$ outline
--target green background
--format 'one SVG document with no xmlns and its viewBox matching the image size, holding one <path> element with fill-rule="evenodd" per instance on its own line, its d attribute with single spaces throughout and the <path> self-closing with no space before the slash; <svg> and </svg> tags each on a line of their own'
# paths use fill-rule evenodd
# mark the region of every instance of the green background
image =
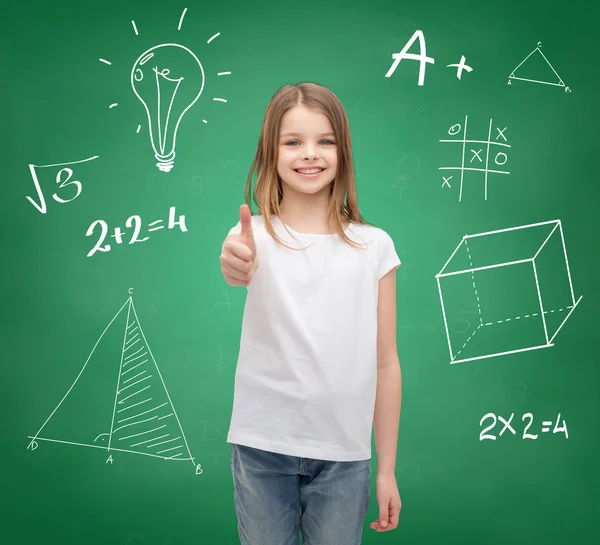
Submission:
<svg viewBox="0 0 600 545">
<path fill-rule="evenodd" d="M 398 350 L 403 372 L 403 401 L 396 470 L 403 506 L 398 530 L 378 535 L 367 527 L 377 516 L 373 462 L 372 502 L 366 519 L 363 543 L 533 544 L 590 543 L 597 539 L 599 394 L 598 325 L 598 186 L 597 182 L 598 10 L 589 2 L 348 2 L 308 0 L 300 3 L 227 1 L 194 5 L 177 2 L 16 2 L 4 9 L 0 39 L 3 71 L 2 358 L 2 499 L 0 540 L 7 543 L 85 545 L 174 545 L 192 543 L 238 543 L 227 436 L 245 290 L 225 284 L 218 259 L 224 237 L 236 222 L 265 107 L 275 90 L 288 82 L 315 81 L 332 88 L 346 107 L 351 125 L 360 209 L 366 219 L 390 233 L 403 264 L 397 273 Z M 451 365 L 436 276 L 464 235 L 561 219 L 576 298 L 584 297 L 549 348 Z M 160 369 L 201 475 L 192 462 L 175 462 L 115 451 L 109 464 L 104 450 L 41 441 L 33 452 L 26 447 L 73 382 L 105 327 L 128 299 L 130 287 L 140 323 Z M 130 67 L 144 50 L 165 42 L 181 43 L 196 53 L 207 75 L 202 96 L 181 122 L 174 170 L 159 173 L 151 150 L 143 107 L 130 89 Z M 460 144 L 439 142 L 468 115 L 468 138 L 486 140 L 489 123 L 506 131 L 509 175 L 489 174 L 488 199 L 483 199 L 483 172 L 465 172 L 462 200 L 458 201 L 459 170 L 445 187 L 439 166 L 460 165 Z M 474 274 L 482 286 L 481 308 L 511 312 L 510 303 L 530 300 L 531 277 L 494 269 L 496 277 Z M 538 44 L 571 92 L 562 87 L 509 80 L 508 75 Z M 25 197 L 38 198 L 28 166 L 78 161 L 95 156 L 99 158 L 73 166 L 73 178 L 83 184 L 80 196 L 62 205 L 51 195 L 70 200 L 76 187 L 56 188 L 57 167 L 36 169 L 48 208 L 43 215 Z M 478 318 L 469 293 L 469 274 L 448 293 L 450 334 L 464 335 Z M 107 354 L 95 388 L 77 393 L 82 404 L 71 413 L 74 434 L 90 427 L 96 413 L 84 404 L 116 380 L 118 354 L 113 362 Z M 383 77 L 415 30 L 423 30 L 429 57 L 423 86 L 418 86 L 419 63 L 405 59 L 390 78 Z M 98 238 L 85 232 L 97 219 L 127 232 L 121 245 L 110 237 L 111 250 L 86 257 Z M 550 295 L 562 289 L 560 250 L 543 259 Z M 187 233 L 178 227 L 147 233 L 149 222 L 167 220 L 170 206 L 185 217 Z M 530 251 L 532 239 L 518 237 L 503 245 L 507 259 Z M 147 242 L 131 244 L 125 221 L 139 214 Z M 493 420 L 487 413 L 512 421 L 514 435 L 497 420 L 491 441 L 479 436 Z M 569 433 L 541 433 L 542 421 L 556 421 L 560 412 Z M 461 54 L 473 71 L 456 78 Z M 544 77 L 544 65 L 530 65 L 532 77 Z M 517 341 L 521 332 L 513 328 L 506 341 Z M 490 342 L 503 350 L 501 333 Z M 181 30 L 176 27 L 187 6 Z"/>
</svg>

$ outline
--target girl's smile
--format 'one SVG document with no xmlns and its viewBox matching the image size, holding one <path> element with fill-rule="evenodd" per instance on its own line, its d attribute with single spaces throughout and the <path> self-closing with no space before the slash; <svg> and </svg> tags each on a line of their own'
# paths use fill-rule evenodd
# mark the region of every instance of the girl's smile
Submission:
<svg viewBox="0 0 600 545">
<path fill-rule="evenodd" d="M 319 177 L 327 169 L 320 167 L 309 167 L 311 168 L 292 169 L 297 173 L 304 178 L 310 179 Z"/>
</svg>

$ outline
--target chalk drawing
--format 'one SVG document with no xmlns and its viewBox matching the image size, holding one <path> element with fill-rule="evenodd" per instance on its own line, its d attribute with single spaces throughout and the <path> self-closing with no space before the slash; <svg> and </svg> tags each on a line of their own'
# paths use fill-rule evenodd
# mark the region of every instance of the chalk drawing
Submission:
<svg viewBox="0 0 600 545">
<path fill-rule="evenodd" d="M 401 61 L 405 59 L 419 61 L 419 68 L 418 85 L 423 87 L 424 83 L 426 66 L 429 63 L 434 65 L 435 59 L 427 56 L 426 49 L 426 44 L 424 35 L 421 30 L 416 30 L 412 36 L 399 53 L 391 54 L 394 61 L 384 76 L 388 78 L 392 76 Z M 420 51 L 419 54 L 410 53 L 408 52 L 413 44 L 418 39 Z"/>
<path fill-rule="evenodd" d="M 552 347 L 554 340 L 583 297 L 575 298 L 561 220 L 543 222 L 464 236 L 436 277 L 447 340 L 451 364 Z M 454 315 L 457 305 L 470 306 L 476 318 L 468 321 L 469 327 L 458 330 L 449 324 L 448 317 Z"/>
<path fill-rule="evenodd" d="M 492 422 L 480 432 L 479 437 L 480 441 L 487 440 L 496 440 L 497 438 L 494 434 L 489 433 L 496 425 L 499 420 L 503 424 L 497 436 L 502 436 L 506 430 L 513 435 L 518 434 L 511 423 L 516 413 L 511 413 L 510 417 L 506 419 L 491 412 L 484 415 L 480 421 L 480 427 L 482 427 L 484 422 L 489 419 Z M 564 418 L 562 420 L 562 426 L 558 426 L 562 416 L 559 412 L 555 423 L 551 420 L 542 421 L 541 426 L 541 433 L 548 433 L 552 430 L 552 434 L 560 433 L 564 433 L 565 439 L 569 438 L 566 422 Z M 523 431 L 522 439 L 527 439 L 534 440 L 538 439 L 539 434 L 528 433 L 534 421 L 534 415 L 529 412 L 522 415 L 521 420 L 523 422 L 527 421 Z"/>
<path fill-rule="evenodd" d="M 147 128 L 158 169 L 163 172 L 171 172 L 175 163 L 177 135 L 184 115 L 196 104 L 204 89 L 205 83 L 205 74 L 203 66 L 196 54 L 188 48 L 178 43 L 162 43 L 148 49 L 141 54 L 134 63 L 130 75 L 130 81 L 133 92 L 142 104 L 146 115 Z M 180 17 L 177 30 L 181 31 L 184 17 L 188 11 L 185 7 Z M 227 103 L 227 99 L 220 97 L 213 97 L 212 101 Z M 101 57 L 99 61 L 108 66 L 112 66 L 112 62 Z M 231 75 L 231 71 L 220 71 L 215 75 L 220 76 Z M 219 31 L 206 41 L 209 44 L 220 35 Z M 135 34 L 140 35 L 136 23 L 131 20 Z M 115 108 L 119 104 L 115 102 L 108 107 Z M 136 133 L 140 132 L 141 125 L 137 124 Z M 207 119 L 202 119 L 202 123 L 207 123 Z"/>
<path fill-rule="evenodd" d="M 461 78 L 463 70 L 465 70 L 468 72 L 472 72 L 473 68 L 465 64 L 466 59 L 464 55 L 461 55 L 460 63 L 446 65 L 448 66 L 446 67 L 456 67 L 457 69 L 457 77 L 460 81 L 462 79 Z"/>
<path fill-rule="evenodd" d="M 139 238 L 142 230 L 143 222 L 142 218 L 138 215 L 133 215 L 128 217 L 125 223 L 127 229 L 133 229 L 133 232 L 129 233 L 118 226 L 114 228 L 113 233 L 110 237 L 114 238 L 116 245 L 124 244 L 124 240 L 129 234 L 129 240 L 128 244 L 146 242 L 150 237 Z M 92 222 L 86 232 L 86 237 L 93 235 L 97 226 L 99 229 L 98 238 L 92 249 L 88 252 L 87 257 L 91 257 L 97 252 L 108 252 L 112 249 L 110 244 L 103 244 L 107 240 L 109 228 L 106 221 L 100 219 Z M 175 219 L 176 211 L 174 206 L 169 208 L 169 217 L 167 227 L 170 231 L 178 225 L 182 232 L 187 232 L 188 230 L 185 224 L 185 215 L 180 215 L 178 220 Z M 164 220 L 160 219 L 149 223 L 147 231 L 150 232 L 156 231 L 166 228 L 162 224 Z"/>
<path fill-rule="evenodd" d="M 130 291 L 130 296 L 108 324 L 96 342 L 78 375 L 61 400 L 36 433 L 30 437 L 28 449 L 37 450 L 40 441 L 44 441 L 107 450 L 112 464 L 112 452 L 136 454 L 172 461 L 191 461 L 196 467 L 196 475 L 201 473 L 191 453 L 180 421 L 155 358 L 144 334 Z M 117 387 L 113 398 L 101 402 L 106 408 L 105 414 L 113 414 L 106 422 L 103 429 L 77 429 L 77 436 L 89 438 L 86 442 L 72 441 L 67 437 L 42 436 L 42 432 L 55 420 L 71 416 L 58 411 L 69 396 L 78 396 L 78 420 L 70 418 L 71 422 L 80 422 L 80 426 L 89 426 L 92 419 L 86 407 L 81 406 L 88 396 L 77 392 L 80 381 L 90 369 L 87 364 L 92 360 L 92 365 L 115 366 L 108 371 L 115 377 Z M 93 357 L 110 329 L 117 326 L 115 322 L 123 326 L 120 352 L 106 362 Z M 100 391 L 100 385 L 96 384 L 91 396 Z M 66 430 L 62 427 L 64 435 L 73 434 L 73 430 Z"/>
<path fill-rule="evenodd" d="M 495 127 L 495 137 L 492 141 L 492 133 L 493 121 L 490 117 L 487 140 L 475 140 L 467 138 L 468 115 L 465 115 L 464 124 L 457 123 L 448 128 L 448 135 L 457 138 L 441 139 L 440 142 L 457 144 L 461 144 L 461 166 L 441 166 L 439 170 L 460 170 L 459 202 L 462 201 L 465 171 L 482 172 L 483 176 L 484 200 L 488 199 L 488 174 L 511 174 L 503 168 L 508 159 L 507 151 L 511 146 L 507 143 L 506 128 Z M 442 188 L 452 188 L 450 181 L 454 176 L 443 176 Z M 493 149 L 493 160 L 494 164 L 490 169 L 490 153 Z M 482 156 L 485 150 L 485 157 Z"/>
<path fill-rule="evenodd" d="M 425 36 L 422 30 L 416 30 L 400 52 L 392 54 L 393 62 L 385 75 L 386 79 L 392 76 L 402 60 L 413 60 L 419 62 L 419 68 L 418 85 L 423 87 L 426 69 L 427 64 L 435 64 L 435 58 L 427 56 Z M 463 71 L 472 72 L 473 68 L 465 63 L 466 57 L 463 55 L 458 63 L 446 65 L 447 68 L 457 68 L 457 79 L 461 80 Z M 410 49 L 417 39 L 419 43 L 419 54 L 409 53 Z"/>
<path fill-rule="evenodd" d="M 27 200 L 42 214 L 46 214 L 47 210 L 46 201 L 35 168 L 65 167 L 60 169 L 56 175 L 55 181 L 60 190 L 72 185 L 76 188 L 75 192 L 71 191 L 71 197 L 65 200 L 56 193 L 52 193 L 52 198 L 57 202 L 63 204 L 71 202 L 81 194 L 83 186 L 80 181 L 71 179 L 73 175 L 73 169 L 68 165 L 74 165 L 90 161 L 98 158 L 100 156 L 93 156 L 88 158 L 76 161 L 43 165 L 39 165 L 29 164 L 29 170 L 37 192 L 39 203 L 35 201 L 32 197 L 26 196 Z M 64 173 L 66 179 L 61 179 Z"/>
<path fill-rule="evenodd" d="M 541 50 L 542 46 L 541 42 L 538 42 L 537 47 L 513 70 L 509 76 L 508 85 L 512 85 L 511 80 L 517 80 L 560 87 L 564 88 L 565 92 L 570 93 L 571 89 L 567 86 Z M 530 72 L 528 72 L 528 64 L 531 66 L 534 61 L 540 61 L 540 56 L 542 60 L 542 66 L 550 70 L 545 70 L 546 74 L 545 79 L 534 79 Z"/>
</svg>

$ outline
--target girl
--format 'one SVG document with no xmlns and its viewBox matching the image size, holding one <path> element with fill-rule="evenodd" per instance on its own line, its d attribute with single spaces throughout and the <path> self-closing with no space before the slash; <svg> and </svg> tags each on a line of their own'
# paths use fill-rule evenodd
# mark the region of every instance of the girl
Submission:
<svg viewBox="0 0 600 545">
<path fill-rule="evenodd" d="M 265 112 L 256 154 L 246 182 L 245 201 L 240 210 L 240 220 L 224 241 L 220 258 L 224 278 L 230 285 L 248 287 L 235 380 L 233 410 L 227 442 L 232 444 L 231 466 L 239 534 L 242 545 L 297 545 L 301 531 L 304 545 L 359 545 L 370 496 L 371 431 L 374 427 L 378 464 L 376 484 L 380 518 L 369 526 L 378 532 L 396 528 L 401 504 L 394 473 L 401 398 L 401 374 L 396 348 L 395 270 L 400 263 L 392 240 L 386 232 L 364 221 L 358 209 L 348 120 L 341 102 L 329 89 L 313 83 L 283 86 L 272 98 Z M 249 209 L 251 180 L 255 172 L 258 215 L 252 216 Z"/>
</svg>

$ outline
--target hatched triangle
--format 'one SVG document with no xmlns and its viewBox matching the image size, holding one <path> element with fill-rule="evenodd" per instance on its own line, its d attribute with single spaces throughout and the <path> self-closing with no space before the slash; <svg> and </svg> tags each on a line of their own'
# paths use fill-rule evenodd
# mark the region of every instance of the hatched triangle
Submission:
<svg viewBox="0 0 600 545">
<path fill-rule="evenodd" d="M 538 46 L 513 70 L 509 77 L 511 79 L 531 82 L 562 87 L 565 87 L 565 84 Z"/>
<path fill-rule="evenodd" d="M 59 403 L 35 435 L 30 437 L 31 441 L 28 447 L 34 450 L 38 445 L 37 441 L 48 441 L 144 455 L 169 460 L 194 462 L 179 420 L 156 361 L 144 334 L 131 295 L 100 335 L 78 375 Z"/>
</svg>

